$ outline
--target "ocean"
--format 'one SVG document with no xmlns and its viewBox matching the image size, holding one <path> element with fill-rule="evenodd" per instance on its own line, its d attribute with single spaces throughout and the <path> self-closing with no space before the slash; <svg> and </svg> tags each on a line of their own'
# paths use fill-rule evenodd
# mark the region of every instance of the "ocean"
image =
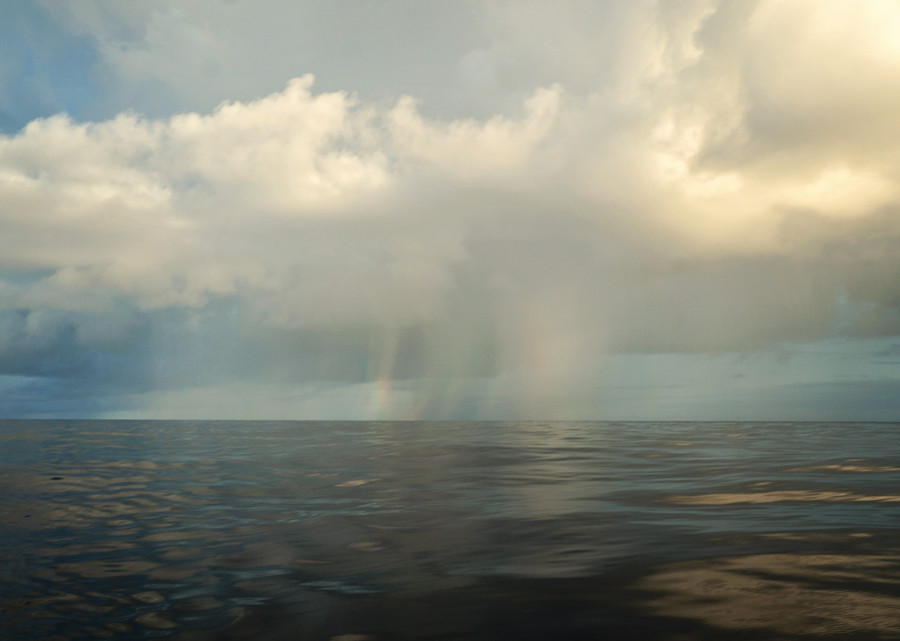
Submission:
<svg viewBox="0 0 900 641">
<path fill-rule="evenodd" d="M 83 421 L 0 421 L 0 636 L 1 640 L 166 639 L 181 641 L 327 640 L 332 641 L 551 639 L 900 639 L 900 423 L 796 423 Z"/>
</svg>

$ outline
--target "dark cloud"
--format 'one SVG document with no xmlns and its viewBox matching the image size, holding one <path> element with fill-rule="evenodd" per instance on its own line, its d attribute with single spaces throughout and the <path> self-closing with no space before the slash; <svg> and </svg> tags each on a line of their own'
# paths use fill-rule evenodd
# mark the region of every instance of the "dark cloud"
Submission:
<svg viewBox="0 0 900 641">
<path fill-rule="evenodd" d="M 83 378 L 100 381 L 125 380 L 135 381 L 141 378 L 142 360 L 148 328 L 145 320 L 133 313 L 82 314 L 65 311 L 15 309 L 0 311 L 0 374 L 63 379 L 70 378 Z"/>
</svg>

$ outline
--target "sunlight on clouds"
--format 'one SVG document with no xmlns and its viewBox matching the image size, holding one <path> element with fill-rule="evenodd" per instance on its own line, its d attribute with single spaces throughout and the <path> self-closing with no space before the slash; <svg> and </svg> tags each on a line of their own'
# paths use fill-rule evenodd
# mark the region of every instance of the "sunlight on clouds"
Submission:
<svg viewBox="0 0 900 641">
<path fill-rule="evenodd" d="M 832 164 L 839 159 L 864 165 L 882 161 L 886 138 L 900 132 L 896 109 L 900 103 L 900 88 L 895 81 L 900 68 L 900 8 L 891 0 L 851 3 L 830 0 L 826 2 L 764 2 L 754 11 L 741 38 L 747 51 L 741 56 L 744 89 L 748 106 L 746 122 L 760 149 L 768 149 L 774 160 Z M 777 171 L 782 172 L 788 167 L 778 162 Z"/>
<path fill-rule="evenodd" d="M 787 3 L 774 0 L 760 2 L 748 24 L 748 29 L 760 36 L 778 34 L 782 48 L 792 52 L 805 48 L 811 54 L 825 54 L 822 59 L 827 60 L 831 69 L 824 72 L 843 72 L 848 58 L 837 57 L 827 48 L 842 41 L 846 48 L 842 53 L 849 55 L 849 61 L 858 62 L 863 60 L 880 65 L 897 66 L 900 62 L 900 7 L 895 0 L 870 0 L 858 3 L 849 3 L 842 0 L 796 0 Z"/>
<path fill-rule="evenodd" d="M 482 32 L 459 45 L 455 78 L 434 76 L 433 81 L 481 93 L 475 115 L 429 107 L 422 95 L 392 91 L 375 100 L 345 91 L 316 91 L 311 74 L 289 80 L 276 92 L 259 91 L 195 112 L 202 90 L 187 86 L 208 76 L 191 53 L 214 58 L 225 26 L 241 12 L 205 23 L 201 4 L 179 11 L 107 6 L 83 13 L 77 29 L 108 36 L 100 50 L 109 73 L 122 72 L 124 85 L 147 92 L 166 78 L 181 54 L 189 67 L 163 89 L 185 96 L 180 112 L 156 119 L 129 112 L 89 124 L 62 115 L 40 119 L 0 141 L 0 309 L 13 328 L 36 322 L 76 362 L 87 362 L 80 329 L 123 309 L 142 316 L 141 367 L 163 387 L 190 384 L 184 393 L 157 390 L 134 401 L 181 413 L 238 394 L 251 406 L 256 393 L 284 411 L 313 411 L 319 393 L 325 414 L 347 403 L 367 416 L 539 415 L 581 416 L 602 404 L 600 384 L 617 355 L 680 353 L 737 353 L 840 336 L 890 336 L 899 331 L 896 295 L 890 286 L 900 271 L 895 245 L 900 237 L 900 4 L 887 1 L 640 2 L 473 5 Z M 678 405 L 679 394 L 700 394 L 721 372 L 704 370 L 698 384 L 630 396 Z M 38 372 L 44 353 L 34 340 L 10 370 Z M 237 384 L 270 371 L 277 393 Z M 222 369 L 222 379 L 190 383 L 205 364 Z M 329 382 L 303 389 L 297 405 L 289 384 L 294 379 Z M 648 366 L 635 375 L 634 389 L 653 380 Z M 228 85 L 225 73 L 210 81 L 217 91 Z M 251 52 L 250 41 L 239 41 L 234 51 Z"/>
<path fill-rule="evenodd" d="M 672 185 L 681 190 L 686 197 L 699 200 L 719 196 L 734 195 L 744 186 L 737 172 L 715 172 L 695 171 L 691 168 L 695 158 L 702 148 L 704 135 L 702 125 L 679 126 L 673 118 L 667 118 L 657 126 L 652 136 L 653 142 L 657 149 L 654 159 L 657 165 L 660 183 Z"/>
<path fill-rule="evenodd" d="M 870 212 L 897 198 L 897 186 L 878 175 L 862 171 L 853 171 L 845 167 L 837 167 L 824 170 L 816 179 L 807 184 L 787 188 L 783 195 L 783 202 L 789 206 L 815 211 L 824 215 L 845 216 L 857 216 L 863 213 Z"/>
<path fill-rule="evenodd" d="M 31 197 L 52 195 L 61 216 L 91 215 L 99 207 L 107 206 L 126 211 L 144 211 L 165 207 L 171 197 L 170 189 L 150 175 L 136 161 L 140 155 L 151 151 L 155 143 L 153 134 L 131 116 L 121 116 L 109 122 L 92 125 L 76 124 L 63 115 L 30 122 L 20 135 L 3 141 L 2 157 L 18 169 L 21 184 Z"/>
<path fill-rule="evenodd" d="M 333 210 L 370 196 L 388 181 L 383 153 L 360 145 L 371 126 L 366 111 L 354 108 L 353 102 L 342 93 L 311 95 L 312 75 L 291 81 L 283 92 L 247 104 L 238 102 L 223 104 L 211 115 L 186 114 L 172 117 L 167 134 L 171 141 L 164 160 L 171 163 L 176 177 L 195 176 L 209 183 L 224 200 L 237 196 L 244 207 L 288 212 L 309 211 L 324 207 Z"/>
<path fill-rule="evenodd" d="M 718 3 L 714 0 L 688 0 L 675 3 L 651 3 L 645 19 L 650 25 L 654 35 L 648 39 L 648 49 L 644 71 L 649 77 L 666 77 L 674 71 L 686 68 L 699 61 L 704 51 L 697 41 L 697 35 L 704 23 L 716 10 Z"/>
<path fill-rule="evenodd" d="M 65 271 L 52 282 L 55 287 L 97 287 L 134 296 L 145 309 L 175 305 L 202 306 L 213 296 L 254 289 L 272 312 L 267 317 L 277 324 L 398 322 L 432 316 L 449 284 L 447 267 L 464 257 L 458 226 L 410 221 L 398 227 L 389 218 L 417 188 L 408 169 L 426 159 L 441 179 L 453 181 L 467 174 L 488 181 L 497 171 L 515 175 L 549 131 L 557 115 L 559 89 L 540 90 L 526 102 L 523 119 L 496 118 L 483 122 L 434 123 L 423 118 L 407 100 L 383 115 L 390 126 L 382 128 L 375 112 L 338 93 L 312 95 L 310 75 L 290 82 L 284 91 L 248 104 L 228 102 L 210 115 L 182 114 L 165 121 L 148 121 L 126 114 L 106 123 L 79 125 L 60 117 L 34 122 L 16 137 L 2 139 L 0 162 L 6 164 L 7 204 L 0 213 L 30 236 L 27 248 L 10 246 L 6 260 L 42 260 L 43 265 Z M 377 215 L 388 224 L 371 235 L 327 231 L 315 221 Z M 88 241 L 77 247 L 66 243 L 62 233 L 68 227 Z M 40 227 L 17 213 L 25 208 L 40 216 Z M 395 212 L 402 217 L 427 215 L 427 211 Z M 238 236 L 244 230 L 259 243 L 255 246 Z M 327 244 L 335 232 L 344 249 Z M 405 227 L 408 233 L 396 238 L 391 232 Z M 279 251 L 266 253 L 266 243 Z"/>
<path fill-rule="evenodd" d="M 668 212 L 659 219 L 670 233 L 714 250 L 789 251 L 779 230 L 787 212 L 801 210 L 824 216 L 862 217 L 898 201 L 897 148 L 889 143 L 891 132 L 900 133 L 900 89 L 894 80 L 900 70 L 900 9 L 894 2 L 871 2 L 861 8 L 843 2 L 762 2 L 755 6 L 719 4 L 714 13 L 700 12 L 690 29 L 696 50 L 688 62 L 658 57 L 640 105 L 649 110 L 645 169 L 656 174 L 655 187 L 664 191 Z M 678 44 L 671 35 L 660 42 Z"/>
<path fill-rule="evenodd" d="M 524 104 L 525 116 L 519 120 L 496 116 L 484 122 L 466 120 L 447 123 L 428 122 L 417 111 L 415 100 L 410 97 L 403 98 L 387 116 L 394 143 L 401 157 L 407 162 L 421 160 L 452 176 L 470 180 L 491 180 L 507 174 L 520 172 L 539 150 L 538 146 L 550 135 L 559 115 L 562 87 L 554 86 L 546 89 L 539 89 Z"/>
</svg>

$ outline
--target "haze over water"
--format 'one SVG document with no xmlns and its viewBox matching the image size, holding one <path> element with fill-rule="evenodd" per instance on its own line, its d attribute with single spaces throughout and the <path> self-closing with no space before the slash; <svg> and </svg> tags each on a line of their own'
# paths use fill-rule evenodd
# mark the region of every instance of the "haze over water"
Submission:
<svg viewBox="0 0 900 641">
<path fill-rule="evenodd" d="M 887 639 L 900 637 L 900 492 L 900 425 L 883 423 L 337 422 L 83 421 L 2 421 L 0 432 L 0 636 L 11 641 L 168 638 L 180 641 L 308 639 Z"/>
</svg>

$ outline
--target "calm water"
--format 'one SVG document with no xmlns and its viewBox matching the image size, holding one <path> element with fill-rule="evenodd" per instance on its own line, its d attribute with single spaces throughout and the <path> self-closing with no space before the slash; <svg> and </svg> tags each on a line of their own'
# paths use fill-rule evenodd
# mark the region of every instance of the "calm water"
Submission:
<svg viewBox="0 0 900 641">
<path fill-rule="evenodd" d="M 900 424 L 256 422 L 4 421 L 0 423 L 0 639 L 322 639 L 353 641 L 384 639 L 702 639 L 900 639 Z"/>
</svg>

